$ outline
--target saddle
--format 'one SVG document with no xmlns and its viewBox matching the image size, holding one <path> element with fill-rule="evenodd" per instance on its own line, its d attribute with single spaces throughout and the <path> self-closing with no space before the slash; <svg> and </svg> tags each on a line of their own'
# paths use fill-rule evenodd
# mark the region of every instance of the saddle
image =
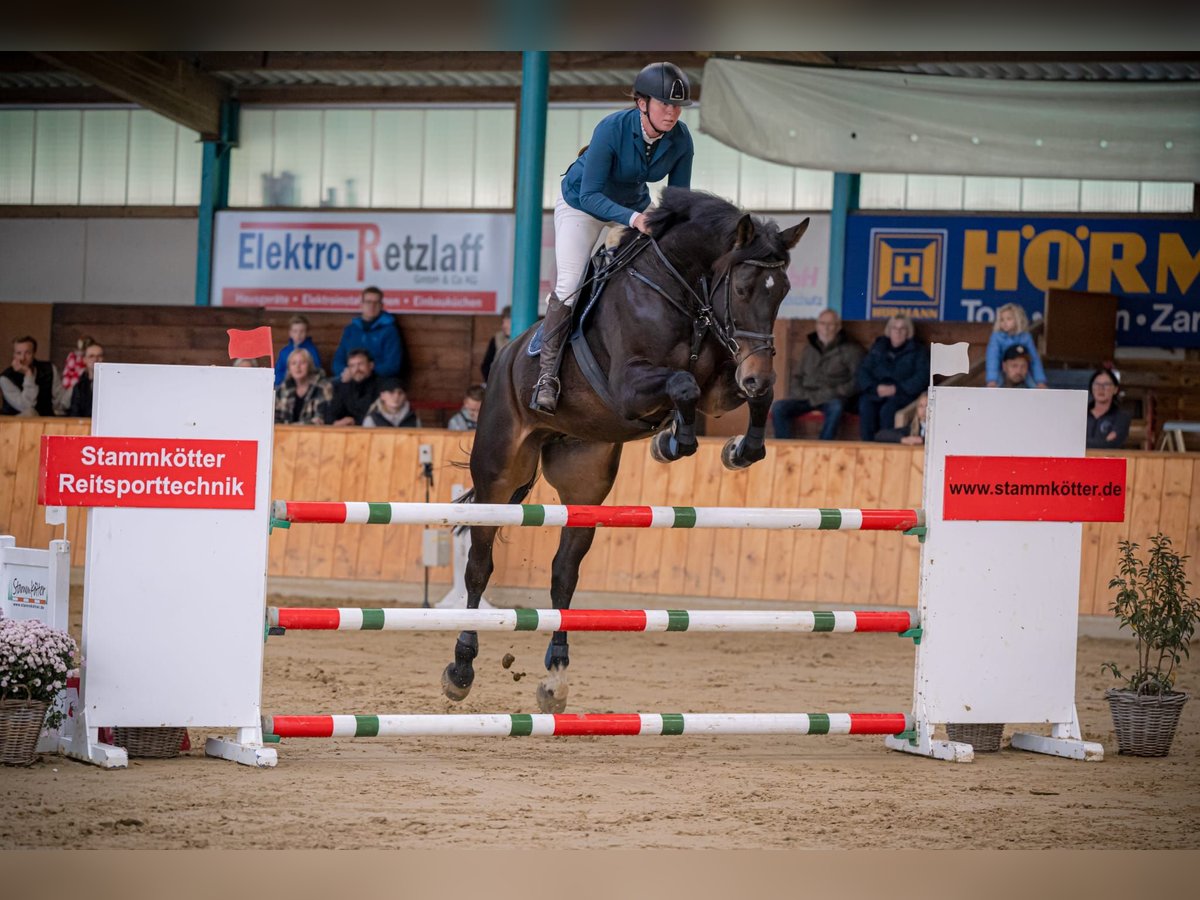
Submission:
<svg viewBox="0 0 1200 900">
<path fill-rule="evenodd" d="M 584 335 L 587 325 L 603 291 L 612 275 L 628 264 L 633 258 L 627 253 L 619 258 L 613 248 L 600 247 L 589 261 L 581 280 L 577 299 L 572 308 L 572 324 L 569 343 L 577 364 L 594 392 L 610 410 L 619 414 L 616 399 L 612 392 L 607 376 L 598 363 Z M 650 432 L 656 431 L 669 421 L 669 414 L 666 418 L 625 420 Z M 528 356 L 539 356 L 543 341 L 543 324 L 538 327 L 526 350 Z"/>
</svg>

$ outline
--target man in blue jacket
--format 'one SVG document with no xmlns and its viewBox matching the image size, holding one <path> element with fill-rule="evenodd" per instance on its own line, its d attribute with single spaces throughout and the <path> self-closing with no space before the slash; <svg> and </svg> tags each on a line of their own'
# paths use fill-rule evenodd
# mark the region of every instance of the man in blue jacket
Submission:
<svg viewBox="0 0 1200 900">
<path fill-rule="evenodd" d="M 612 221 L 648 233 L 644 212 L 650 203 L 648 185 L 667 178 L 670 186 L 689 188 L 694 150 L 689 130 L 679 119 L 681 107 L 690 105 L 690 85 L 685 72 L 667 61 L 648 65 L 637 76 L 633 88 L 636 107 L 612 113 L 597 124 L 590 142 L 565 173 L 555 205 L 555 253 L 557 273 L 555 288 L 548 300 L 540 359 L 541 369 L 530 407 L 550 415 L 556 411 L 560 386 L 558 376 L 561 354 L 571 322 L 571 307 L 594 245 L 606 224 Z"/>
<path fill-rule="evenodd" d="M 346 370 L 349 353 L 357 349 L 367 349 L 375 362 L 374 371 L 380 378 L 400 376 L 403 360 L 403 351 L 396 321 L 393 315 L 383 310 L 383 293 L 379 288 L 372 286 L 364 289 L 361 296 L 362 314 L 351 321 L 345 328 L 334 356 L 332 374 L 343 382 L 349 381 L 350 377 Z"/>
</svg>

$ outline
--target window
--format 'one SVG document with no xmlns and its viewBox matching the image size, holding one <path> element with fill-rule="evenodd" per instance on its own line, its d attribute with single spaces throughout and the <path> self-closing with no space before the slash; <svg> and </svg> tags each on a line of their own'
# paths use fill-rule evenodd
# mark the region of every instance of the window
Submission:
<svg viewBox="0 0 1200 900">
<path fill-rule="evenodd" d="M 1006 177 L 940 176 L 869 173 L 862 175 L 859 207 L 870 210 L 927 210 L 1148 213 L 1193 212 L 1193 188 L 1191 184 L 1181 183 Z"/>
<path fill-rule="evenodd" d="M 464 105 L 455 107 L 319 108 L 243 108 L 239 145 L 232 154 L 229 204 L 235 207 L 288 206 L 298 207 L 439 209 L 512 208 L 515 159 L 515 110 L 509 105 L 478 107 Z"/>
<path fill-rule="evenodd" d="M 91 205 L 194 205 L 198 202 L 201 157 L 198 134 L 148 110 L 114 107 L 91 107 L 87 109 L 51 108 L 0 110 L 0 204 Z"/>
</svg>

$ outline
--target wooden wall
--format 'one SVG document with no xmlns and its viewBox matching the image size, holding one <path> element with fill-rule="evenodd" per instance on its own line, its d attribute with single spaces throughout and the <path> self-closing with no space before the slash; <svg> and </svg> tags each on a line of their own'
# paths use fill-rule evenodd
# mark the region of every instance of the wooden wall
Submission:
<svg viewBox="0 0 1200 900">
<path fill-rule="evenodd" d="M 229 365 L 227 328 L 249 329 L 268 324 L 277 351 L 288 339 L 288 322 L 293 312 L 242 308 L 79 304 L 54 304 L 49 352 L 41 350 L 38 358 L 49 358 L 59 367 L 80 336 L 86 334 L 103 343 L 108 361 L 159 364 Z M 499 327 L 499 316 L 406 315 L 398 316 L 413 366 L 409 395 L 424 423 L 442 426 L 459 407 L 466 387 L 481 380 L 480 367 L 489 340 Z M 343 329 L 356 312 L 304 312 L 311 324 L 310 332 L 328 372 Z"/>
<path fill-rule="evenodd" d="M 815 604 L 915 605 L 919 564 L 918 540 L 893 533 L 602 529 L 584 567 L 579 589 L 655 594 L 682 608 L 691 596 L 724 597 L 739 601 L 789 600 Z M 727 473 L 719 463 L 720 440 L 704 438 L 697 456 L 665 467 L 650 460 L 645 443 L 629 445 L 610 503 L 651 505 L 910 507 L 920 504 L 923 456 L 919 448 L 852 443 L 770 442 L 768 459 L 743 473 Z M 434 500 L 449 500 L 453 483 L 469 484 L 468 472 L 455 466 L 468 458 L 471 435 L 437 430 L 346 429 L 277 427 L 273 468 L 274 499 L 423 501 L 426 495 L 418 461 L 418 445 L 432 444 L 435 462 Z M 1085 525 L 1079 603 L 1080 614 L 1107 614 L 1119 538 L 1129 537 L 1142 543 L 1160 528 L 1191 556 L 1188 576 L 1200 587 L 1200 455 L 1129 452 L 1129 504 L 1125 523 Z M 418 583 L 422 580 L 420 527 L 297 525 L 271 535 L 269 572 L 275 576 Z M 42 434 L 87 434 L 88 420 L 0 419 L 0 533 L 14 534 L 21 546 L 43 546 L 55 536 L 36 501 L 38 446 Z M 499 544 L 494 584 L 546 591 L 558 529 L 511 528 Z M 83 512 L 71 509 L 67 528 L 77 565 L 82 565 L 85 537 Z M 534 491 L 533 502 L 558 502 L 553 490 L 543 480 Z M 449 569 L 439 569 L 430 580 L 448 583 Z"/>
</svg>

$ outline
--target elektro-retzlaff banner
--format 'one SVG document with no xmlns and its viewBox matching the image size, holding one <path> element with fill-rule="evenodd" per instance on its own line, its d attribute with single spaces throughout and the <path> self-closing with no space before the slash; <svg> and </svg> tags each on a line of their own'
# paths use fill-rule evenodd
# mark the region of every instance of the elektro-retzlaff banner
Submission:
<svg viewBox="0 0 1200 900">
<path fill-rule="evenodd" d="M 512 283 L 513 223 L 511 215 L 476 213 L 359 213 L 226 211 L 217 214 L 211 302 L 215 305 L 326 310 L 358 310 L 362 288 L 371 285 L 384 290 L 386 308 L 393 312 L 451 313 L 494 313 L 508 302 Z"/>
</svg>

